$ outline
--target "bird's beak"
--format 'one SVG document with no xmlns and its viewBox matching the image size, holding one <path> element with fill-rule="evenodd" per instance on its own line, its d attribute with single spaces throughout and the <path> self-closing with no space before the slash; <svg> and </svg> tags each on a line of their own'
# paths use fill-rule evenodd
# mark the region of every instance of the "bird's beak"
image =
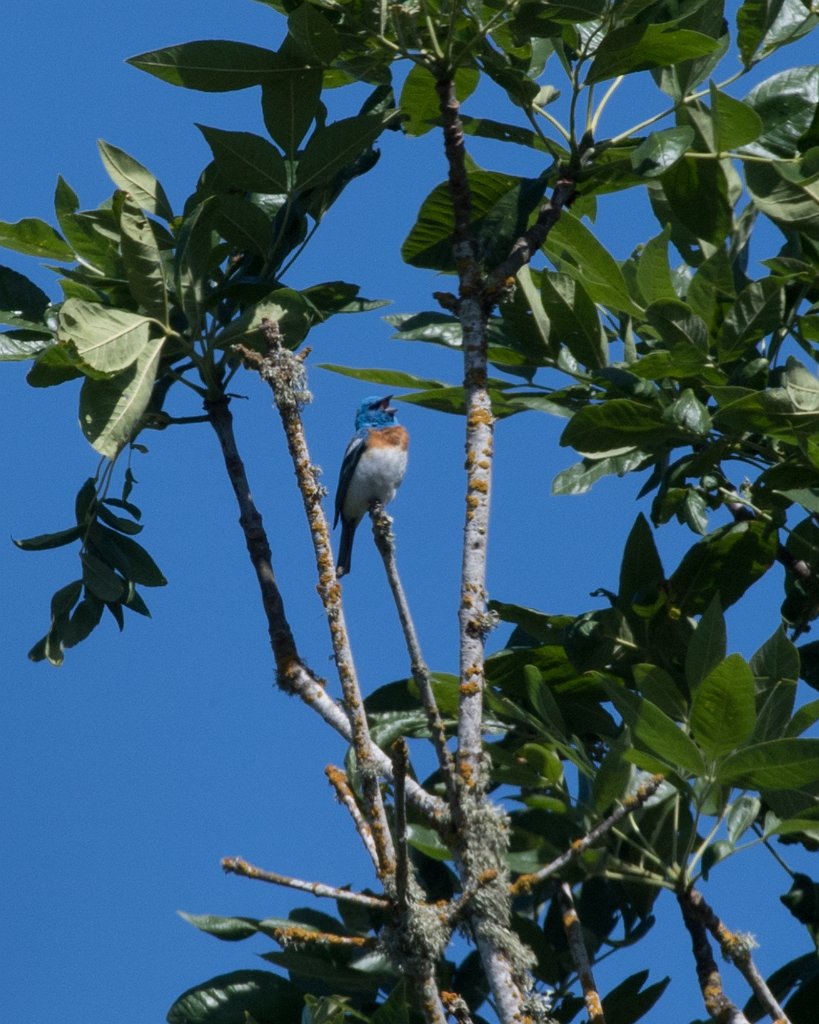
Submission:
<svg viewBox="0 0 819 1024">
<path fill-rule="evenodd" d="M 398 411 L 394 408 L 390 407 L 390 403 L 393 395 L 389 395 L 382 399 L 380 406 L 383 411 L 392 414 L 394 414 Z"/>
</svg>

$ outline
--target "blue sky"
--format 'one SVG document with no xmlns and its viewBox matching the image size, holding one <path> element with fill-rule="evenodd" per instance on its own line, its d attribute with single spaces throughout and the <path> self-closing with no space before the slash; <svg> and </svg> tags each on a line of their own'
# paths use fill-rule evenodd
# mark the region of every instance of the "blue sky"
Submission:
<svg viewBox="0 0 819 1024">
<path fill-rule="evenodd" d="M 109 620 L 57 670 L 27 662 L 26 650 L 45 631 L 50 594 L 75 576 L 73 549 L 36 555 L 17 551 L 9 541 L 69 525 L 74 495 L 97 461 L 76 425 L 76 388 L 30 390 L 21 365 L 3 365 L 0 535 L 0 818 L 5 1014 L 31 1024 L 159 1021 L 185 987 L 238 967 L 257 966 L 265 944 L 223 944 L 195 932 L 174 911 L 281 917 L 306 900 L 221 873 L 219 858 L 236 854 L 274 870 L 337 884 L 372 885 L 370 869 L 344 811 L 335 804 L 321 769 L 344 758 L 343 746 L 296 703 L 274 690 L 265 628 L 215 439 L 205 425 L 148 436 L 149 454 L 133 461 L 145 526 L 142 540 L 170 579 L 169 587 L 146 594 L 154 619 L 131 618 L 121 636 Z M 98 137 L 129 151 L 158 175 L 178 208 L 210 154 L 193 121 L 247 131 L 262 128 L 256 93 L 205 95 L 171 88 L 125 65 L 124 57 L 194 38 L 233 38 L 275 47 L 282 33 L 278 18 L 261 3 L 194 2 L 66 5 L 37 0 L 6 14 L 0 81 L 6 144 L 0 167 L 0 220 L 52 216 L 51 200 L 58 172 L 93 207 L 113 189 L 95 152 Z M 496 498 L 489 580 L 492 596 L 559 613 L 594 608 L 590 590 L 615 585 L 623 542 L 636 514 L 639 480 L 605 481 L 585 498 L 551 498 L 550 479 L 574 459 L 557 445 L 562 422 L 531 414 L 502 423 L 497 431 Z M 291 281 L 297 287 L 340 277 L 357 282 L 365 295 L 393 299 L 390 313 L 428 309 L 439 279 L 401 265 L 398 249 L 424 196 L 444 175 L 436 136 L 406 142 L 389 133 L 376 172 L 353 184 L 327 220 Z M 462 520 L 462 423 L 455 418 L 405 406 L 399 415 L 413 435 L 409 474 L 394 507 L 400 560 L 427 660 L 437 670 L 457 668 L 457 586 Z M 263 511 L 291 621 L 305 657 L 319 673 L 330 674 L 330 645 L 311 576 L 309 540 L 268 393 L 249 375 L 237 379 L 234 411 L 255 497 Z M 364 691 L 407 674 L 407 663 L 366 524 L 357 537 L 354 568 L 343 589 Z M 377 314 L 337 319 L 312 334 L 313 361 L 399 368 L 456 382 L 458 359 L 431 346 L 395 342 Z M 788 881 L 756 860 L 737 878 L 729 867 L 717 873 L 718 903 L 732 927 L 760 933 L 760 963 L 768 970 L 808 945 L 786 946 L 790 918 L 776 897 Z M 356 404 L 375 388 L 313 368 L 310 381 L 316 399 L 305 415 L 312 452 L 332 493 Z M 621 257 L 657 230 L 637 199 L 601 203 L 599 235 Z M 780 582 L 773 572 L 731 633 L 731 647 L 749 655 L 774 629 Z M 702 1012 L 687 967 L 650 1019 L 688 1019 Z M 676 967 L 689 951 L 671 906 L 657 937 Z M 0 252 L 0 263 L 21 269 L 57 297 L 52 275 L 31 260 Z M 657 541 L 672 568 L 689 538 L 668 527 Z M 510 169 L 537 174 L 531 154 L 521 153 Z M 604 991 L 621 975 L 615 957 L 613 974 L 602 972 Z"/>
</svg>

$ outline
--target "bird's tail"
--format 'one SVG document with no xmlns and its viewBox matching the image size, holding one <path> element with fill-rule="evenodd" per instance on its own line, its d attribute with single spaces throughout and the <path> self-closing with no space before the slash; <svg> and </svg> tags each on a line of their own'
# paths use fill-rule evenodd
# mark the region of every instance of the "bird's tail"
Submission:
<svg viewBox="0 0 819 1024">
<path fill-rule="evenodd" d="M 337 560 L 336 571 L 337 579 L 350 572 L 353 541 L 357 524 L 349 521 L 342 517 L 342 529 Z"/>
</svg>

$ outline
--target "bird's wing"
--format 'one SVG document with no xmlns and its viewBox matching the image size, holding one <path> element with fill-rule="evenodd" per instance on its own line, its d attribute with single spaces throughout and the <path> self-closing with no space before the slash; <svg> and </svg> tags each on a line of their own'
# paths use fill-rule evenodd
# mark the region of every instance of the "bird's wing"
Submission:
<svg viewBox="0 0 819 1024">
<path fill-rule="evenodd" d="M 362 436 L 357 435 L 351 440 L 346 450 L 341 467 L 336 495 L 335 508 L 334 527 L 336 526 L 342 511 L 349 485 L 359 461 L 366 447 L 366 434 Z"/>
</svg>

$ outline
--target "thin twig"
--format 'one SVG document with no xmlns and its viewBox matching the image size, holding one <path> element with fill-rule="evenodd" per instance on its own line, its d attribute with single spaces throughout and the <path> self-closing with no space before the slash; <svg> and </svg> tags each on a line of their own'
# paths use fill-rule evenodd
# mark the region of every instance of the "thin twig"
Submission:
<svg viewBox="0 0 819 1024">
<path fill-rule="evenodd" d="M 656 792 L 663 780 L 663 775 L 653 775 L 643 783 L 631 794 L 605 819 L 592 829 L 582 838 L 573 842 L 565 852 L 536 872 L 522 875 L 516 879 L 511 888 L 513 896 L 521 895 L 529 892 L 538 884 L 561 870 L 608 832 L 624 818 L 641 806 Z"/>
<path fill-rule="evenodd" d="M 455 801 L 454 761 L 447 745 L 445 729 L 432 686 L 431 674 L 423 656 L 410 610 L 399 574 L 396 560 L 394 538 L 391 530 L 392 520 L 379 502 L 370 510 L 376 546 L 382 557 L 388 581 L 391 588 L 410 659 L 412 675 L 418 689 L 421 702 L 426 714 L 428 727 L 435 747 L 440 770 L 446 787 L 450 805 Z"/>
<path fill-rule="evenodd" d="M 257 352 L 236 346 L 246 363 L 254 367 L 271 388 L 282 423 L 309 525 L 319 577 L 318 591 L 328 620 L 334 655 L 343 693 L 344 705 L 352 726 L 352 745 L 360 768 L 366 815 L 370 824 L 379 859 L 378 877 L 386 878 L 394 872 L 394 852 L 381 793 L 365 709 L 352 654 L 341 601 L 341 591 L 336 577 L 328 524 L 322 506 L 323 491 L 318 482 L 318 471 L 311 461 L 301 418 L 301 405 L 309 398 L 303 362 L 284 346 L 278 323 L 265 319 L 260 326 L 268 346 L 268 356 L 260 357 Z"/>
<path fill-rule="evenodd" d="M 715 961 L 702 919 L 691 897 L 691 890 L 678 891 L 677 896 L 685 925 L 690 934 L 698 981 L 707 1013 L 721 1024 L 750 1024 L 745 1016 L 726 995 L 723 988 L 721 976 Z"/>
<path fill-rule="evenodd" d="M 777 1024 L 791 1024 L 787 1016 L 756 967 L 751 954 L 751 950 L 755 944 L 751 936 L 745 934 L 732 932 L 727 929 L 699 891 L 691 889 L 689 895 L 691 904 L 705 926 L 717 942 L 724 957 L 735 965 L 746 980 L 762 1006 Z"/>
<path fill-rule="evenodd" d="M 388 910 L 391 904 L 385 899 L 332 886 L 323 883 L 306 881 L 259 868 L 238 857 L 224 857 L 220 863 L 225 872 L 248 878 L 312 893 L 315 897 L 323 897 L 360 905 L 374 909 Z"/>
<path fill-rule="evenodd" d="M 302 926 L 294 925 L 292 926 L 282 926 L 272 929 L 273 938 L 284 948 L 298 949 L 315 945 L 326 947 L 346 947 L 360 950 L 375 948 L 378 940 L 374 937 L 362 936 L 346 936 L 333 933 L 315 930 Z"/>
<path fill-rule="evenodd" d="M 605 1024 L 605 1020 L 600 996 L 594 980 L 593 974 L 583 936 L 582 927 L 576 908 L 571 888 L 568 883 L 562 883 L 557 890 L 556 897 L 559 905 L 570 954 L 580 981 L 589 1018 L 589 1024 Z"/>
<path fill-rule="evenodd" d="M 346 775 L 342 770 L 329 764 L 325 769 L 325 773 L 336 793 L 337 798 L 347 809 L 353 821 L 357 831 L 374 865 L 376 872 L 379 872 L 379 856 L 369 823 L 365 820 Z"/>
<path fill-rule="evenodd" d="M 405 740 L 401 737 L 392 744 L 393 783 L 394 797 L 396 860 L 395 885 L 398 912 L 405 915 L 409 908 L 409 865 L 405 783 L 408 772 L 409 754 Z"/>
</svg>

